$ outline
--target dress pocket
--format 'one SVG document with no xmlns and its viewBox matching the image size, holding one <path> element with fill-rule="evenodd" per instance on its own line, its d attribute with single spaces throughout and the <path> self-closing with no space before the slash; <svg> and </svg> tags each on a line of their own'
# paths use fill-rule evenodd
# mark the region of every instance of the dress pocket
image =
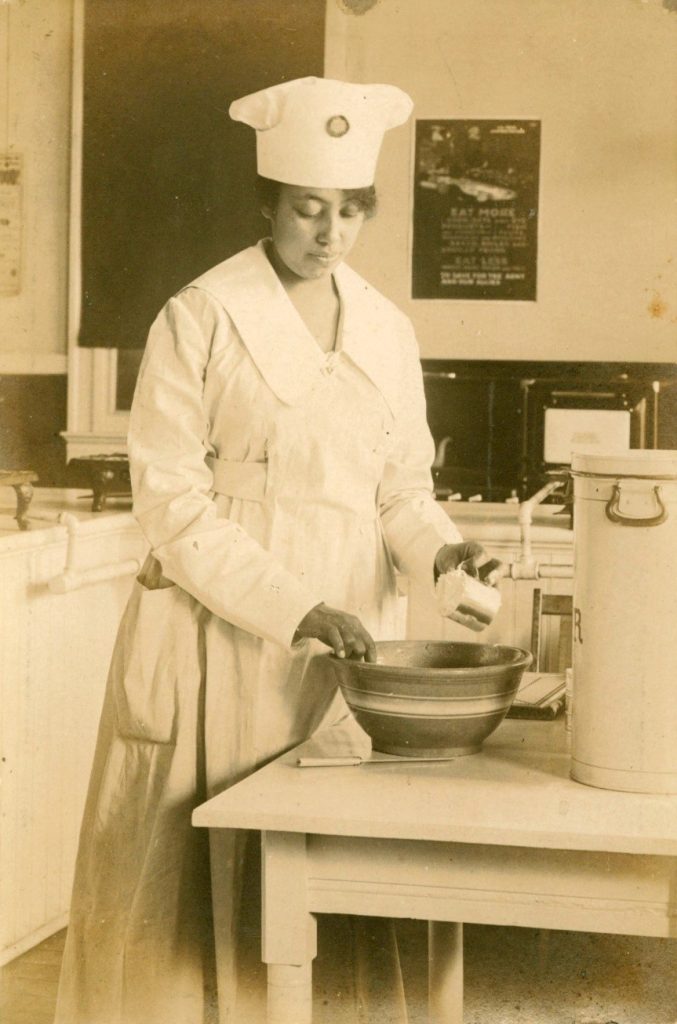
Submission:
<svg viewBox="0 0 677 1024">
<path fill-rule="evenodd" d="M 146 742 L 170 744 L 175 742 L 179 692 L 179 687 L 189 686 L 196 681 L 187 678 L 195 669 L 195 659 L 189 658 L 189 651 L 197 647 L 196 625 L 192 607 L 194 603 L 188 594 L 176 585 L 163 585 L 151 590 L 137 580 L 125 611 L 115 649 L 111 671 L 118 730 L 122 737 Z"/>
</svg>

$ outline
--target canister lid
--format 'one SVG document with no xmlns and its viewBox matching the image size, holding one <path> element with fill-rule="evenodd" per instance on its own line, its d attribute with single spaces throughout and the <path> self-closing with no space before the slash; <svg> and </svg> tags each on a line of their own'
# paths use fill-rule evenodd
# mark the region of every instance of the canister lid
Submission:
<svg viewBox="0 0 677 1024">
<path fill-rule="evenodd" d="M 601 476 L 677 479 L 677 450 L 661 449 L 624 449 L 612 451 L 573 451 L 571 467 L 573 474 Z"/>
</svg>

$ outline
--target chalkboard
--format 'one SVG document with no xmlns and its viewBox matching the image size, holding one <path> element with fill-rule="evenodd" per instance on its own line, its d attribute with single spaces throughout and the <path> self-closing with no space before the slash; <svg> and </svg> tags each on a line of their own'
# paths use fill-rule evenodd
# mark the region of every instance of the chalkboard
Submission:
<svg viewBox="0 0 677 1024">
<path fill-rule="evenodd" d="M 151 321 L 169 296 L 200 273 L 258 239 L 266 231 L 254 199 L 255 141 L 252 130 L 229 119 L 228 106 L 234 98 L 284 80 L 323 73 L 325 0 L 85 0 L 82 220 L 82 310 L 79 344 L 135 350 L 143 347 Z"/>
</svg>

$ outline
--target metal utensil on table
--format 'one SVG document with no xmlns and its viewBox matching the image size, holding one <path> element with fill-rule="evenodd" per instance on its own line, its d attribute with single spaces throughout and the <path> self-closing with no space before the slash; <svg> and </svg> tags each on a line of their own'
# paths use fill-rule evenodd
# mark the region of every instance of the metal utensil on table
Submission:
<svg viewBox="0 0 677 1024">
<path fill-rule="evenodd" d="M 408 757 L 404 756 L 396 757 L 374 757 L 364 758 L 356 755 L 341 757 L 299 757 L 296 762 L 296 767 L 332 767 L 355 766 L 374 764 L 400 764 L 448 761 L 456 760 L 457 756 L 423 757 Z"/>
</svg>

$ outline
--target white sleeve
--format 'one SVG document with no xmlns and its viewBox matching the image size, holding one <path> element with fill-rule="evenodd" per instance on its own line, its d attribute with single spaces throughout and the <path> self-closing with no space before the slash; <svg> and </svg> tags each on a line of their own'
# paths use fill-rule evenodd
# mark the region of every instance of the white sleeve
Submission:
<svg viewBox="0 0 677 1024">
<path fill-rule="evenodd" d="M 185 293 L 169 301 L 152 326 L 136 386 L 130 418 L 128 446 L 135 515 L 165 575 L 223 619 L 262 638 L 288 646 L 302 617 L 323 598 L 312 592 L 237 524 L 219 516 L 212 498 L 213 477 L 204 459 L 208 451 L 208 424 L 203 399 L 204 376 L 209 356 L 212 329 L 208 316 L 192 312 L 190 306 L 202 301 L 194 296 L 188 300 Z"/>
<path fill-rule="evenodd" d="M 463 538 L 456 527 L 434 498 L 431 468 L 434 457 L 434 444 L 427 422 L 422 373 L 416 341 L 411 327 L 404 339 L 400 393 L 389 456 L 385 466 L 379 492 L 380 514 L 387 543 L 396 566 L 402 573 L 425 585 L 432 586 L 434 582 L 434 558 L 444 544 L 460 542 Z"/>
</svg>

